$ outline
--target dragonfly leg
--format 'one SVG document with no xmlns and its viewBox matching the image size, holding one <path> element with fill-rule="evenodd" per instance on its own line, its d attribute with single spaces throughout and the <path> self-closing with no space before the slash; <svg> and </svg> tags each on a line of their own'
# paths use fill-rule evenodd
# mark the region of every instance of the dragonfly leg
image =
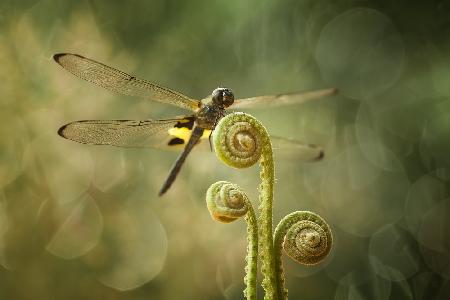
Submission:
<svg viewBox="0 0 450 300">
<path fill-rule="evenodd" d="M 212 145 L 212 140 L 211 142 L 212 135 L 212 131 L 211 131 L 208 138 L 211 152 L 213 152 Z"/>
</svg>

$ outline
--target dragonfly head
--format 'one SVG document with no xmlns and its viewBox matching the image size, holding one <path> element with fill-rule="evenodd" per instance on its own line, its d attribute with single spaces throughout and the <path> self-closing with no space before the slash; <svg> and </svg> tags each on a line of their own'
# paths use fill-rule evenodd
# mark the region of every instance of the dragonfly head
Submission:
<svg viewBox="0 0 450 300">
<path fill-rule="evenodd" d="M 234 95 L 232 91 L 230 89 L 226 88 L 220 88 L 220 87 L 215 89 L 212 93 L 212 102 L 217 105 L 224 108 L 228 107 L 233 104 L 234 100 Z"/>
</svg>

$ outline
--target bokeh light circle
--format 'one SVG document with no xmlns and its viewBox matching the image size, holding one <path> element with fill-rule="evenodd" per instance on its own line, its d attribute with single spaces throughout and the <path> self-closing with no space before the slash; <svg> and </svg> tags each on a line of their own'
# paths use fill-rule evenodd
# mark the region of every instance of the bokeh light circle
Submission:
<svg viewBox="0 0 450 300">
<path fill-rule="evenodd" d="M 420 260 L 420 253 L 415 245 L 415 241 L 406 230 L 395 224 L 390 224 L 385 226 L 372 235 L 369 246 L 369 254 L 371 257 L 371 263 L 377 275 L 392 281 L 402 281 L 416 274 L 420 267 L 417 262 Z"/>
<path fill-rule="evenodd" d="M 428 122 L 423 130 L 423 133 L 420 148 L 423 161 L 426 165 L 435 164 L 448 168 L 450 164 L 450 141 L 448 137 L 450 130 L 450 113 L 442 113 L 434 116 L 428 120 Z"/>
<path fill-rule="evenodd" d="M 0 189 L 10 183 L 20 175 L 23 170 L 22 169 L 23 162 L 21 156 L 26 145 L 27 137 L 27 131 L 20 117 L 12 112 L 4 111 L 0 116 L 3 124 L 0 128 L 0 138 L 1 142 L 0 153 Z"/>
<path fill-rule="evenodd" d="M 327 84 L 337 87 L 343 95 L 357 99 L 367 99 L 379 94 L 394 84 L 401 75 L 404 65 L 405 50 L 401 35 L 387 16 L 376 10 L 367 8 L 356 8 L 345 12 L 331 20 L 324 28 L 320 36 L 316 49 L 316 59 L 322 74 Z"/>
<path fill-rule="evenodd" d="M 330 222 L 347 232 L 359 236 L 369 236 L 385 224 L 398 220 L 403 215 L 403 206 L 409 186 L 409 182 L 404 172 L 392 172 L 383 170 L 368 160 L 363 152 L 364 147 L 352 146 L 347 149 L 330 161 L 327 172 L 324 176 L 321 186 L 321 200 Z"/>
<path fill-rule="evenodd" d="M 405 203 L 404 214 L 406 225 L 409 230 L 413 235 L 417 235 L 427 212 L 436 204 L 446 198 L 448 193 L 447 188 L 448 183 L 438 178 L 432 174 L 425 174 L 413 183 L 409 189 L 407 199 Z"/>
<path fill-rule="evenodd" d="M 390 299 L 391 289 L 391 282 L 388 280 L 379 277 L 372 273 L 368 274 L 370 280 L 365 283 L 360 283 L 357 278 L 358 274 L 354 272 L 350 272 L 340 280 L 336 290 L 334 300 L 363 300 L 368 299 L 381 300 L 385 300 Z"/>
<path fill-rule="evenodd" d="M 53 208 L 53 215 L 58 224 L 54 234 L 45 248 L 54 255 L 66 259 L 72 259 L 83 255 L 96 246 L 98 242 L 103 229 L 103 221 L 101 213 L 97 205 L 92 197 L 86 194 L 76 201 L 63 205 L 58 205 Z M 50 205 L 49 200 L 45 204 Z"/>
<path fill-rule="evenodd" d="M 92 179 L 94 167 L 94 163 L 90 154 L 85 145 L 81 145 L 62 139 L 56 134 L 47 134 L 39 137 L 30 142 L 25 151 L 24 156 L 24 162 L 25 170 L 32 174 L 36 181 L 42 184 L 47 184 L 51 195 L 61 204 L 70 202 L 76 200 L 87 191 Z"/>
<path fill-rule="evenodd" d="M 435 204 L 432 208 L 425 212 L 417 235 L 419 243 L 428 248 L 436 251 L 447 252 L 450 258 L 450 197 Z"/>
<path fill-rule="evenodd" d="M 103 212 L 104 220 L 104 229 L 102 238 L 98 246 L 89 253 L 85 258 L 85 263 L 96 271 L 98 280 L 105 285 L 115 289 L 123 291 L 137 288 L 148 282 L 158 275 L 164 266 L 167 253 L 167 238 L 165 230 L 158 218 L 153 212 L 148 204 L 139 199 L 133 197 L 125 202 L 114 206 L 113 209 Z"/>
</svg>

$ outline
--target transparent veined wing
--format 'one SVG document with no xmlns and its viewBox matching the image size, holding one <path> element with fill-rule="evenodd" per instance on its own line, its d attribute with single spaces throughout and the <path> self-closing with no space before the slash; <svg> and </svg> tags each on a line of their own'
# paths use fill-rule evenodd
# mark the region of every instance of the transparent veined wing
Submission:
<svg viewBox="0 0 450 300">
<path fill-rule="evenodd" d="M 100 145 L 109 145 L 121 147 L 145 147 L 168 150 L 182 150 L 189 139 L 194 123 L 194 116 L 162 120 L 144 120 L 140 121 L 134 120 L 85 120 L 72 122 L 63 126 L 58 130 L 58 134 L 63 137 L 70 140 L 85 144 Z"/>
<path fill-rule="evenodd" d="M 63 126 L 58 130 L 58 134 L 65 138 L 79 143 L 97 145 L 108 145 L 121 147 L 150 148 L 179 151 L 183 150 L 191 135 L 194 124 L 194 116 L 162 120 L 145 120 L 141 121 L 133 120 L 85 120 L 72 122 Z M 275 136 L 271 136 L 274 151 L 282 157 L 285 156 L 290 159 L 309 162 L 310 161 L 320 161 L 324 156 L 323 149 L 319 146 L 302 142 L 297 140 Z M 209 140 L 210 130 L 205 130 L 196 148 L 198 150 L 205 151 L 210 151 Z"/>
<path fill-rule="evenodd" d="M 247 109 L 274 107 L 286 105 L 298 104 L 306 102 L 311 100 L 318 99 L 324 97 L 333 95 L 337 93 L 337 89 L 333 88 L 329 88 L 327 89 L 316 90 L 310 91 L 297 92 L 286 94 L 270 95 L 253 97 L 242 99 L 236 99 L 231 107 L 233 109 Z"/>
<path fill-rule="evenodd" d="M 180 93 L 146 80 L 140 79 L 121 71 L 80 55 L 67 53 L 54 54 L 54 60 L 71 73 L 87 81 L 111 91 L 130 96 L 137 96 L 151 100 L 174 105 L 188 110 L 195 111 L 199 109 L 201 102 L 190 98 Z"/>
<path fill-rule="evenodd" d="M 271 135 L 270 138 L 271 139 L 273 148 L 277 155 L 282 158 L 285 156 L 290 159 L 294 161 L 313 162 L 322 160 L 324 157 L 324 152 L 322 147 L 314 144 L 306 143 L 296 140 L 288 138 L 280 137 Z"/>
</svg>

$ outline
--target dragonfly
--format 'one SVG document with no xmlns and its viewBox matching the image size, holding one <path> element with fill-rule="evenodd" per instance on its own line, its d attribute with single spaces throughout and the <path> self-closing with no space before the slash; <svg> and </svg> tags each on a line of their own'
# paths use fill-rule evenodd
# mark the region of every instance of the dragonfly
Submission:
<svg viewBox="0 0 450 300">
<path fill-rule="evenodd" d="M 159 192 L 159 196 L 165 194 L 174 182 L 191 150 L 199 144 L 205 144 L 211 138 L 211 133 L 220 119 L 230 112 L 229 108 L 236 109 L 271 107 L 300 103 L 310 100 L 332 95 L 336 93 L 336 89 L 332 88 L 310 91 L 236 99 L 231 89 L 224 87 L 216 88 L 208 97 L 198 100 L 153 82 L 138 78 L 94 60 L 77 54 L 67 53 L 58 53 L 53 56 L 54 60 L 66 70 L 78 77 L 93 84 L 122 95 L 135 96 L 175 106 L 190 111 L 188 115 L 165 119 L 127 120 L 83 120 L 71 122 L 60 127 L 57 133 L 62 137 L 79 143 L 97 145 L 109 145 L 121 147 L 144 147 L 171 150 L 182 150 L 171 169 L 168 176 Z M 274 147 L 297 152 L 297 156 L 306 161 L 317 161 L 323 159 L 324 153 L 320 146 L 282 137 L 270 136 Z"/>
</svg>

